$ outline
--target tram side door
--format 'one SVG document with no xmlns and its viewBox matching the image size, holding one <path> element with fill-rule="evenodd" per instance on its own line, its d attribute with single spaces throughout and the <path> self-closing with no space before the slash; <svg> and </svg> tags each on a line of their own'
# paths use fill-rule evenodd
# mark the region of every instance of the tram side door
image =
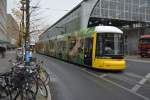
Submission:
<svg viewBox="0 0 150 100">
<path fill-rule="evenodd" d="M 93 38 L 86 38 L 84 44 L 85 42 L 84 47 L 84 64 L 88 66 L 92 66 L 92 52 L 93 44 L 92 46 L 93 42 Z"/>
</svg>

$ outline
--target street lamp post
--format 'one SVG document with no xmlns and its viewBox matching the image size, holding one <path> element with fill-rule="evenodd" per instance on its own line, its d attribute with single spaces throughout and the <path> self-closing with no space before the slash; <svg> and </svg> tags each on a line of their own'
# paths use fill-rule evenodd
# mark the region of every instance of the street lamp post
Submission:
<svg viewBox="0 0 150 100">
<path fill-rule="evenodd" d="M 20 44 L 18 45 L 22 46 L 23 39 L 25 35 L 25 11 L 26 9 L 25 8 L 26 0 L 21 0 L 20 2 L 22 5 L 20 9 L 22 12 L 22 18 L 20 24 L 20 35 L 19 36 L 20 40 Z M 24 56 L 22 56 L 22 61 L 24 61 Z M 24 50 L 22 50 L 22 54 L 24 55 Z M 21 34 L 22 34 L 22 35 L 21 36 Z"/>
<path fill-rule="evenodd" d="M 29 37 L 30 23 L 30 11 L 29 13 L 30 9 L 30 0 L 26 0 L 26 26 L 25 39 L 25 64 L 28 65 L 30 64 L 30 56 L 29 45 L 30 39 L 29 41 Z"/>
<path fill-rule="evenodd" d="M 25 28 L 24 30 L 25 26 L 24 21 L 25 9 L 25 5 L 26 1 L 25 0 L 21 0 L 20 2 L 22 5 L 20 9 L 22 12 L 22 18 L 20 24 L 20 31 L 22 34 L 23 36 L 25 32 L 24 33 Z M 22 41 L 21 40 L 21 42 L 22 42 Z"/>
</svg>

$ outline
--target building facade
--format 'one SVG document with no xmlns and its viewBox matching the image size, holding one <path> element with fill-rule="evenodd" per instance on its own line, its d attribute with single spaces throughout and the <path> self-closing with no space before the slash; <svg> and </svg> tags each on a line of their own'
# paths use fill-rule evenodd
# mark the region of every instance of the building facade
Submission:
<svg viewBox="0 0 150 100">
<path fill-rule="evenodd" d="M 66 33 L 65 34 L 77 31 L 83 28 L 86 28 L 101 25 L 105 25 L 114 26 L 118 27 L 124 31 L 125 37 L 125 49 L 127 53 L 137 52 L 138 48 L 138 39 L 141 34 L 148 34 L 143 27 L 145 27 L 149 26 L 150 18 L 150 0 L 83 0 L 82 2 L 64 16 L 50 27 L 40 36 L 40 40 L 48 39 L 52 36 L 53 36 L 57 35 Z"/>
<path fill-rule="evenodd" d="M 10 46 L 11 44 L 15 45 L 16 43 L 16 41 L 19 35 L 19 27 L 17 23 L 13 17 L 9 14 L 7 14 L 7 0 L 1 0 L 0 3 L 0 45 L 5 46 Z"/>
<path fill-rule="evenodd" d="M 11 14 L 7 14 L 7 26 L 6 24 L 7 28 L 7 35 L 9 39 L 10 44 L 14 44 L 15 45 L 19 36 L 19 27 L 17 23 L 14 18 L 13 18 Z"/>
<path fill-rule="evenodd" d="M 7 19 L 7 0 L 1 0 L 0 3 L 0 43 L 4 43 L 8 42 L 7 31 L 6 23 Z"/>
</svg>

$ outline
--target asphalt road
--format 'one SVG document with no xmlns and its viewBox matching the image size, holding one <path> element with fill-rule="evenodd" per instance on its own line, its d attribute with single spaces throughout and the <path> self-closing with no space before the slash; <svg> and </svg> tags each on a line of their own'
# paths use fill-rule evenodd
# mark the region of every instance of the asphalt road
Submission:
<svg viewBox="0 0 150 100">
<path fill-rule="evenodd" d="M 150 73 L 150 63 L 137 62 L 131 61 L 127 61 L 127 70 L 121 73 L 117 73 L 107 72 L 97 71 L 81 67 L 58 60 L 47 56 L 41 55 L 36 55 L 39 60 L 43 60 L 45 62 L 45 66 L 46 68 L 49 72 L 51 79 L 51 90 L 52 100 L 150 100 Z"/>
<path fill-rule="evenodd" d="M 139 75 L 146 76 L 149 72 L 150 74 L 150 61 L 148 62 L 144 62 L 140 61 L 142 62 L 138 61 L 139 62 L 131 61 L 127 61 L 127 64 L 126 64 L 128 68 L 127 69 L 128 73 L 129 72 L 135 73 Z"/>
</svg>

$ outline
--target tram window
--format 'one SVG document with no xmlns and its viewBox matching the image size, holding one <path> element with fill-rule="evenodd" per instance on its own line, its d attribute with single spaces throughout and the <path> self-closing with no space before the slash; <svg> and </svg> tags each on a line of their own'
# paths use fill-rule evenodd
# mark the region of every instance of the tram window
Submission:
<svg viewBox="0 0 150 100">
<path fill-rule="evenodd" d="M 117 39 L 114 38 L 114 34 L 105 34 L 103 37 L 105 38 L 104 43 L 103 50 L 104 48 L 104 54 L 107 54 L 105 55 L 109 54 L 113 54 L 114 52 L 114 41 L 115 43 Z"/>
<path fill-rule="evenodd" d="M 104 43 L 102 43 L 104 38 L 102 38 L 102 35 L 97 34 L 96 47 L 96 56 L 102 56 L 103 46 L 102 44 Z"/>
<path fill-rule="evenodd" d="M 117 55 L 122 55 L 123 53 L 123 42 L 122 42 L 123 40 L 121 35 L 120 34 L 110 33 L 100 33 L 102 34 L 97 34 L 96 47 L 96 57 L 108 56 Z"/>
</svg>

